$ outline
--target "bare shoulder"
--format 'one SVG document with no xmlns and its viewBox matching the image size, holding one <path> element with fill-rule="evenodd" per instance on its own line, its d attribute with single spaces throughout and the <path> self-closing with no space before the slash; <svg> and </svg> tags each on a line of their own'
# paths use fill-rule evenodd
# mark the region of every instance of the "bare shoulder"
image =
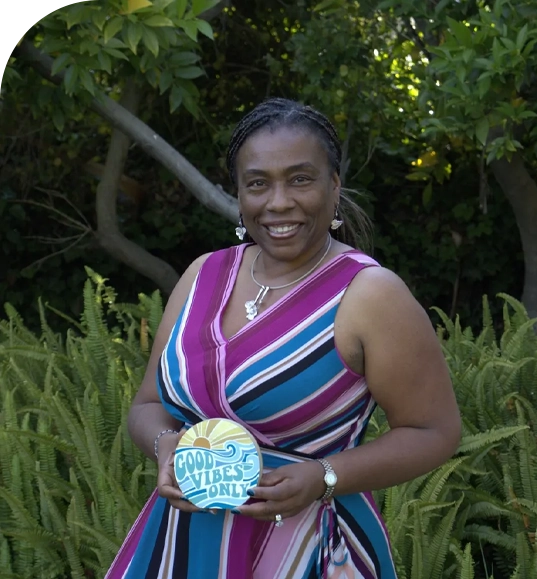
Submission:
<svg viewBox="0 0 537 579">
<path fill-rule="evenodd" d="M 351 318 L 355 327 L 366 327 L 370 323 L 382 327 L 385 323 L 393 325 L 397 320 L 401 321 L 405 318 L 414 319 L 418 317 L 428 321 L 428 316 L 421 306 L 414 297 L 406 284 L 397 274 L 383 267 L 372 266 L 364 269 L 353 279 L 346 292 L 341 304 L 341 308 L 345 318 Z"/>
</svg>

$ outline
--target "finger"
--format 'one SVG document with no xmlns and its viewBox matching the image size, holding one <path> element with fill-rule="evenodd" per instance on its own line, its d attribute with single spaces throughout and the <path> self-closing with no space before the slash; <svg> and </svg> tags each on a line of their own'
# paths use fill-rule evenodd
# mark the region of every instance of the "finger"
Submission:
<svg viewBox="0 0 537 579">
<path fill-rule="evenodd" d="M 280 467 L 272 471 L 263 474 L 260 479 L 257 486 L 260 487 L 268 487 L 273 486 L 281 482 L 286 478 L 285 474 Z"/>
<path fill-rule="evenodd" d="M 289 500 L 299 493 L 300 491 L 295 482 L 288 479 L 286 479 L 272 486 L 260 486 L 249 489 L 248 494 L 254 498 L 265 501 L 277 501 L 279 502 Z"/>
<path fill-rule="evenodd" d="M 276 514 L 280 514 L 282 518 L 290 516 L 290 513 L 296 510 L 293 502 L 260 501 L 255 503 L 241 506 L 232 510 L 232 514 L 238 515 L 238 514 L 261 520 L 267 520 L 274 521 Z"/>
</svg>

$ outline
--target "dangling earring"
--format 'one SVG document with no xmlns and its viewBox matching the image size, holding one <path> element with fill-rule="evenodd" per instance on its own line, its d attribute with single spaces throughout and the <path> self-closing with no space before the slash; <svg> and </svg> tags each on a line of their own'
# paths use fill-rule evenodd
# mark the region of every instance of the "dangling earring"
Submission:
<svg viewBox="0 0 537 579">
<path fill-rule="evenodd" d="M 343 225 L 343 220 L 341 220 L 339 214 L 338 210 L 338 206 L 336 206 L 335 209 L 335 213 L 334 218 L 331 222 L 330 228 L 333 230 L 336 230 Z"/>
<path fill-rule="evenodd" d="M 246 229 L 243 224 L 242 215 L 240 215 L 239 221 L 239 225 L 235 230 L 235 232 L 240 241 L 243 241 L 244 237 L 246 233 Z"/>
</svg>

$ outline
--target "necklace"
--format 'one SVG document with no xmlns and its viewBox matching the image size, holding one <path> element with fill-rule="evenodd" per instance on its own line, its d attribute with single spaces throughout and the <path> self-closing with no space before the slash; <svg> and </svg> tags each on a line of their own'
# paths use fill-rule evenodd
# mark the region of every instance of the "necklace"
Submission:
<svg viewBox="0 0 537 579">
<path fill-rule="evenodd" d="M 321 258 L 319 260 L 313 267 L 304 274 L 292 282 L 278 286 L 270 286 L 261 284 L 255 279 L 254 272 L 254 266 L 262 250 L 259 251 L 253 261 L 251 267 L 251 277 L 254 282 L 260 289 L 255 299 L 245 302 L 246 317 L 250 322 L 258 315 L 258 311 L 268 291 L 282 289 L 298 283 L 312 273 L 321 263 L 327 255 L 331 247 L 332 237 L 328 235 L 329 239 L 327 247 Z"/>
</svg>

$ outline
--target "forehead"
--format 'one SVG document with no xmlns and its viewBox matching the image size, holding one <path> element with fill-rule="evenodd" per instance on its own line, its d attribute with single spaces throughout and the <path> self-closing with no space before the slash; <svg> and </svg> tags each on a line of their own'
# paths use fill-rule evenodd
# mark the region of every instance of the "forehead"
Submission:
<svg viewBox="0 0 537 579">
<path fill-rule="evenodd" d="M 273 128 L 265 127 L 255 132 L 246 139 L 237 154 L 237 168 L 239 172 L 255 167 L 261 169 L 273 167 L 283 167 L 306 163 L 312 164 L 320 169 L 328 165 L 328 158 L 325 147 L 318 135 L 306 127 L 281 127 Z"/>
</svg>

